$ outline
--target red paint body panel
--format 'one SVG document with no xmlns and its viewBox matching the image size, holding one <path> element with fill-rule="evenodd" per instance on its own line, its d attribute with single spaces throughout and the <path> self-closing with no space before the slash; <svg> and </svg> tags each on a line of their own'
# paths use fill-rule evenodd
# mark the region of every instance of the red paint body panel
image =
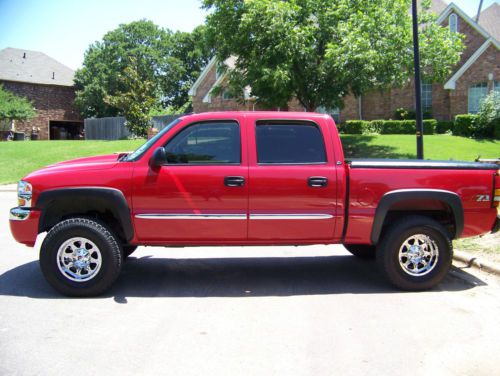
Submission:
<svg viewBox="0 0 500 376">
<path fill-rule="evenodd" d="M 393 168 L 353 168 L 345 163 L 341 142 L 333 120 L 326 115 L 306 113 L 276 112 L 223 112 L 192 115 L 183 117 L 135 162 L 119 162 L 117 154 L 80 159 L 57 164 L 31 173 L 23 179 L 32 184 L 34 207 L 41 192 L 58 188 L 77 187 L 112 187 L 123 192 L 130 209 L 135 232 L 131 244 L 158 245 L 308 244 L 345 242 L 369 244 L 375 213 L 382 197 L 391 191 L 403 189 L 438 189 L 456 193 L 461 199 L 464 212 L 464 228 L 462 236 L 473 236 L 491 231 L 497 215 L 490 202 L 477 200 L 478 195 L 492 195 L 495 170 L 469 170 Z M 150 168 L 149 161 L 155 149 L 166 144 L 173 136 L 190 124 L 210 120 L 231 120 L 239 123 L 241 140 L 241 163 L 237 165 L 167 165 L 154 169 Z M 258 163 L 255 130 L 256 122 L 262 120 L 308 121 L 317 124 L 324 138 L 327 162 L 323 164 L 281 165 L 264 165 Z M 34 210 L 26 221 L 10 221 L 12 232 L 17 241 L 32 246 L 36 240 L 40 212 Z M 162 217 L 178 215 L 237 215 L 238 219 L 194 219 Z M 226 176 L 238 176 L 246 179 L 242 187 L 228 187 L 223 183 Z M 310 176 L 320 176 L 328 179 L 327 187 L 310 187 L 307 182 Z M 428 201 L 400 204 L 403 211 L 405 205 L 439 207 L 440 203 Z M 255 216 L 282 214 L 285 218 L 262 219 Z M 140 216 L 156 214 L 163 219 L 144 218 Z M 308 215 L 320 215 L 322 219 L 306 219 Z M 496 177 L 496 186 L 500 188 L 500 179 Z M 289 215 L 301 216 L 290 220 Z"/>
<path fill-rule="evenodd" d="M 27 219 L 22 221 L 18 221 L 10 220 L 10 226 L 11 232 L 13 236 L 16 241 L 29 247 L 34 247 L 35 243 L 38 233 L 38 227 L 40 215 L 40 211 L 32 210 Z"/>
</svg>

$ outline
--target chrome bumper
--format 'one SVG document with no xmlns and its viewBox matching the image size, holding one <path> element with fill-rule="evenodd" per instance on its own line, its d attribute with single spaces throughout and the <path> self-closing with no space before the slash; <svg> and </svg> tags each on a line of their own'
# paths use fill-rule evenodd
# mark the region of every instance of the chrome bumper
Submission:
<svg viewBox="0 0 500 376">
<path fill-rule="evenodd" d="M 32 212 L 28 209 L 23 208 L 19 207 L 17 207 L 10 210 L 10 220 L 19 221 L 23 221 L 29 218 L 30 212 Z"/>
</svg>

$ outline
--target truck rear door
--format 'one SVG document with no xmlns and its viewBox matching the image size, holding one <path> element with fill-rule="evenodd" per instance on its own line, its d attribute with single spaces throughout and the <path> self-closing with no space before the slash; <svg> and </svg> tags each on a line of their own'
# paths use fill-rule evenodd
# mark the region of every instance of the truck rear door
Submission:
<svg viewBox="0 0 500 376">
<path fill-rule="evenodd" d="M 314 121 L 308 120 L 294 120 L 287 115 L 285 121 L 278 118 L 265 118 L 249 115 L 247 119 L 247 134 L 249 150 L 249 211 L 248 240 L 256 242 L 297 243 L 329 242 L 333 239 L 336 217 L 336 202 L 337 190 L 335 164 L 328 126 L 324 118 L 319 118 Z"/>
</svg>

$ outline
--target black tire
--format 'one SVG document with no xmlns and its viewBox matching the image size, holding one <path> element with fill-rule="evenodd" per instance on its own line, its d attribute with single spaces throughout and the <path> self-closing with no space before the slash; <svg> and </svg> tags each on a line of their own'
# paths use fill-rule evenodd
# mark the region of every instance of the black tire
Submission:
<svg viewBox="0 0 500 376">
<path fill-rule="evenodd" d="M 122 262 L 122 253 L 121 248 L 116 238 L 104 224 L 85 218 L 72 218 L 60 222 L 51 229 L 44 240 L 40 250 L 40 265 L 42 273 L 50 285 L 63 295 L 83 297 L 100 295 L 111 287 L 120 273 Z M 75 274 L 79 272 L 75 266 L 68 268 L 68 264 L 61 265 L 69 260 L 76 261 L 74 248 L 80 249 L 84 252 L 86 247 L 90 247 L 89 255 L 92 251 L 94 256 L 88 256 L 90 266 L 83 270 L 90 270 L 87 274 L 80 275 L 80 278 L 88 278 L 88 280 L 75 281 L 70 278 L 78 278 Z M 84 246 L 81 242 L 71 240 L 79 238 L 87 241 Z M 63 247 L 66 242 L 70 244 L 67 248 Z M 92 262 L 92 257 L 99 261 Z M 59 251 L 62 256 L 58 257 Z M 64 257 L 64 262 L 60 260 Z"/>
<path fill-rule="evenodd" d="M 123 257 L 124 259 L 131 255 L 137 248 L 137 246 L 133 245 L 123 245 L 122 247 L 123 253 Z"/>
<path fill-rule="evenodd" d="M 381 271 L 391 283 L 402 290 L 415 291 L 420 291 L 429 289 L 440 283 L 446 275 L 451 265 L 453 251 L 449 233 L 442 225 L 430 218 L 422 216 L 410 216 L 401 220 L 386 231 L 376 250 L 376 260 Z M 431 250 L 438 257 L 428 255 L 424 257 L 422 250 Z M 423 247 L 415 247 L 415 251 L 411 249 L 412 242 L 420 244 L 421 240 Z M 402 256 L 400 260 L 400 248 Z"/>
<path fill-rule="evenodd" d="M 376 254 L 376 246 L 363 244 L 345 244 L 344 247 L 353 255 L 361 259 L 374 259 Z"/>
</svg>

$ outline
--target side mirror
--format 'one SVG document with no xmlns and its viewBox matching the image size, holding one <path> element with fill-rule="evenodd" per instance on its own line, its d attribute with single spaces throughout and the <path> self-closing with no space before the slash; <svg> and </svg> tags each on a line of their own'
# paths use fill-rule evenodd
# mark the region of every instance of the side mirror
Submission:
<svg viewBox="0 0 500 376">
<path fill-rule="evenodd" d="M 151 168 L 158 168 L 165 164 L 167 161 L 167 157 L 166 152 L 164 147 L 158 147 L 153 153 L 149 161 L 149 164 Z"/>
</svg>

